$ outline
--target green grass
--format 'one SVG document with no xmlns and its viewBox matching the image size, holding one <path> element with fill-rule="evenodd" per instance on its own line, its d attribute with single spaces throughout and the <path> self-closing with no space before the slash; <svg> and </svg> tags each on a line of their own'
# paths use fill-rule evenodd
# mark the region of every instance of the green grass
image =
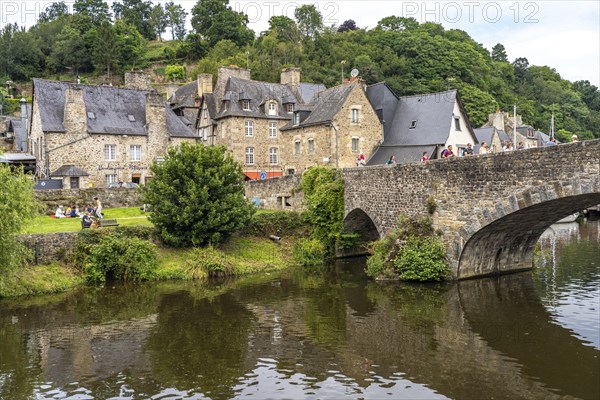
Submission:
<svg viewBox="0 0 600 400">
<path fill-rule="evenodd" d="M 39 216 L 25 226 L 21 233 L 30 234 L 65 232 L 73 232 L 81 230 L 81 218 L 64 218 L 58 219 L 46 215 Z M 144 226 L 152 226 L 152 224 L 147 218 L 148 213 L 144 213 L 137 207 L 131 207 L 129 208 L 113 208 L 103 209 L 104 219 L 116 219 L 120 226 L 131 226 L 135 225 Z"/>
<path fill-rule="evenodd" d="M 5 272 L 0 275 L 0 298 L 17 296 L 46 294 L 63 292 L 69 289 L 77 287 L 84 283 L 84 278 L 80 271 L 71 267 L 55 263 L 45 266 L 31 266 Z"/>
<path fill-rule="evenodd" d="M 166 62 L 164 52 L 165 48 L 170 48 L 174 51 L 176 51 L 178 45 L 178 41 L 161 41 L 163 42 L 155 41 L 151 41 L 147 43 L 146 50 L 145 59 L 149 61 L 156 62 Z"/>
</svg>

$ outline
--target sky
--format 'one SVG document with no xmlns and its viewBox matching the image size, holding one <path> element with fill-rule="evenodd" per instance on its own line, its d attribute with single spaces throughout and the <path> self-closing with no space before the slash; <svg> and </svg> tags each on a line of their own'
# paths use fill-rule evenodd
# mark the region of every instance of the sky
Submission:
<svg viewBox="0 0 600 400">
<path fill-rule="evenodd" d="M 588 80 L 595 86 L 600 86 L 600 0 L 551 1 L 520 1 L 508 0 L 486 1 L 400 1 L 396 0 L 380 1 L 354 0 L 335 1 L 323 0 L 319 1 L 229 0 L 232 7 L 247 14 L 250 21 L 249 27 L 258 33 L 267 29 L 269 18 L 274 15 L 285 15 L 293 19 L 294 9 L 304 4 L 315 4 L 322 14 L 326 25 L 339 25 L 346 20 L 353 19 L 360 28 L 374 28 L 380 19 L 391 15 L 412 17 L 421 22 L 428 21 L 441 23 L 446 29 L 460 29 L 465 31 L 475 40 L 490 50 L 498 42 L 505 46 L 510 62 L 519 57 L 526 57 L 531 65 L 547 65 L 555 69 L 563 78 L 571 81 Z M 53 1 L 10 0 L 0 0 L 0 25 L 10 22 L 16 22 L 29 27 L 35 23 L 37 14 Z M 197 0 L 173 0 L 190 12 Z M 73 0 L 66 0 L 66 4 L 72 4 Z M 153 2 L 165 4 L 163 0 Z"/>
</svg>

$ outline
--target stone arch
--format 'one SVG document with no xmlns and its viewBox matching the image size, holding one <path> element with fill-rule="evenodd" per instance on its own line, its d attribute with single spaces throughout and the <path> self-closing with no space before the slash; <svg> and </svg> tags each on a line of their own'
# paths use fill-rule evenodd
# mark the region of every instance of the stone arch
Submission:
<svg viewBox="0 0 600 400">
<path fill-rule="evenodd" d="M 455 244 L 461 249 L 457 264 L 456 277 L 462 279 L 530 269 L 534 246 L 543 232 L 551 225 L 577 211 L 600 203 L 600 191 L 572 195 L 558 196 L 554 188 L 546 190 L 539 190 L 534 194 L 530 189 L 497 204 L 495 210 L 483 209 L 480 216 L 473 216 L 474 222 L 466 225 L 461 229 L 459 241 L 465 245 Z"/>
<path fill-rule="evenodd" d="M 360 234 L 359 243 L 353 248 L 344 250 L 340 256 L 349 256 L 353 255 L 366 254 L 366 244 L 380 239 L 381 235 L 376 224 L 368 214 L 360 208 L 355 208 L 347 214 L 344 220 L 344 232 L 356 232 Z"/>
</svg>

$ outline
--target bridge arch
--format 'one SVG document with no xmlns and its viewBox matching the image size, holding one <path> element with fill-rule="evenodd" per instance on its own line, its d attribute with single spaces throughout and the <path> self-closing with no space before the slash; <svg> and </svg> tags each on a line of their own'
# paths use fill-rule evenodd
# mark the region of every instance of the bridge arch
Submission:
<svg viewBox="0 0 600 400">
<path fill-rule="evenodd" d="M 472 222 L 467 224 L 460 230 L 458 243 L 455 242 L 455 248 L 460 249 L 456 275 L 458 279 L 498 274 L 532 268 L 532 259 L 534 247 L 542 233 L 551 225 L 575 212 L 600 203 L 600 189 L 597 182 L 581 182 L 576 178 L 567 186 L 554 184 L 550 187 L 529 188 L 496 204 L 494 209 L 475 210 L 476 215 L 472 215 Z"/>
<path fill-rule="evenodd" d="M 344 251 L 344 256 L 366 254 L 366 244 L 380 239 L 381 234 L 375 222 L 365 211 L 360 208 L 355 208 L 347 214 L 344 220 L 344 232 L 354 232 L 360 234 L 359 243 L 355 248 Z"/>
</svg>

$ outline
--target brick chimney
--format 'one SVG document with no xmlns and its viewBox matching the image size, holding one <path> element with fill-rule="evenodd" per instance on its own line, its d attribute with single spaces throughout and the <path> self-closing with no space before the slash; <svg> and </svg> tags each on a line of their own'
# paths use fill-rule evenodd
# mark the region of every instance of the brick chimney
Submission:
<svg viewBox="0 0 600 400">
<path fill-rule="evenodd" d="M 291 67 L 289 68 L 283 68 L 281 72 L 280 79 L 280 83 L 286 85 L 293 87 L 298 87 L 300 83 L 300 78 L 301 68 L 296 68 Z"/>
<path fill-rule="evenodd" d="M 235 77 L 246 80 L 250 80 L 250 70 L 241 68 L 235 65 L 224 67 L 219 67 L 218 72 L 217 81 L 214 92 L 216 104 L 219 109 L 222 105 L 222 101 L 224 96 L 227 83 L 230 77 Z"/>
<path fill-rule="evenodd" d="M 87 121 L 88 117 L 86 111 L 82 88 L 79 85 L 71 84 L 67 86 L 65 93 L 65 101 L 63 123 L 65 129 L 67 133 L 83 134 L 87 132 Z"/>
<path fill-rule="evenodd" d="M 212 86 L 213 79 L 213 75 L 211 74 L 198 74 L 197 80 L 198 90 L 198 97 L 202 97 L 206 94 L 212 94 L 213 92 L 213 84 Z"/>
</svg>

